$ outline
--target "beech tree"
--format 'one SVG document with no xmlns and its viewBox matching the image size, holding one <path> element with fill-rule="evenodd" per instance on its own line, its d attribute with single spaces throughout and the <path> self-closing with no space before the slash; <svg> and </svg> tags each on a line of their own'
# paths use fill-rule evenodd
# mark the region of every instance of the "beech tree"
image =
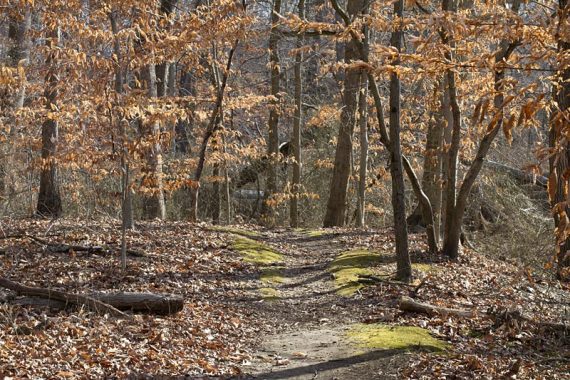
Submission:
<svg viewBox="0 0 570 380">
<path fill-rule="evenodd" d="M 350 69 L 344 74 L 343 85 L 342 106 L 338 136 L 335 154 L 334 165 L 325 217 L 323 223 L 324 227 L 343 226 L 346 220 L 347 194 L 352 164 L 352 156 L 353 138 L 356 121 L 356 113 L 358 106 L 358 97 L 360 86 L 360 70 Z M 344 51 L 344 63 L 348 65 L 361 58 L 356 40 L 352 39 L 345 44 Z M 348 0 L 346 10 L 349 18 L 353 19 L 364 11 L 364 2 L 360 0 Z"/>
<path fill-rule="evenodd" d="M 557 253 L 558 277 L 565 279 L 570 278 L 570 225 L 568 221 L 570 209 L 567 204 L 567 200 L 570 178 L 567 173 L 570 165 L 570 144 L 564 138 L 570 126 L 570 25 L 569 17 L 570 11 L 570 3 L 566 0 L 559 0 L 557 12 L 557 23 L 554 36 L 557 43 L 557 69 L 554 79 L 554 83 L 552 91 L 554 104 L 549 135 L 549 142 L 555 153 L 551 155 L 549 162 L 550 169 L 549 188 L 550 201 L 552 205 L 557 235 Z"/>
</svg>

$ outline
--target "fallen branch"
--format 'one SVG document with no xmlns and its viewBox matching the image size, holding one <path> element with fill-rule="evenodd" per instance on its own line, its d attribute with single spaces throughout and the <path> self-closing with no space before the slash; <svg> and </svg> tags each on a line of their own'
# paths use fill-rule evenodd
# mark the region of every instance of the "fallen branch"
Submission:
<svg viewBox="0 0 570 380">
<path fill-rule="evenodd" d="M 25 286 L 7 279 L 0 277 L 0 286 L 11 290 L 19 294 L 39 297 L 61 301 L 67 304 L 71 304 L 83 306 L 92 311 L 98 313 L 107 313 L 113 316 L 126 318 L 130 318 L 129 316 L 116 308 L 103 302 L 88 296 L 74 294 L 56 290 Z"/>
<path fill-rule="evenodd" d="M 403 296 L 399 302 L 399 308 L 403 311 L 421 313 L 430 315 L 451 315 L 461 317 L 473 317 L 477 314 L 472 311 L 466 310 L 454 309 L 439 307 L 432 305 L 415 301 L 412 298 Z"/>
</svg>

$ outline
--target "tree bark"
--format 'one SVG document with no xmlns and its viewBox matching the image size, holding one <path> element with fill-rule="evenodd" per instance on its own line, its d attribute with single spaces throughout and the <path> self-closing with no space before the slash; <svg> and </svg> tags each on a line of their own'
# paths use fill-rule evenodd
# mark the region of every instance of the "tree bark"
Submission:
<svg viewBox="0 0 570 380">
<path fill-rule="evenodd" d="M 390 152 L 390 168 L 392 183 L 392 204 L 394 216 L 394 224 L 396 244 L 396 251 L 397 269 L 396 278 L 407 283 L 412 277 L 411 265 L 408 248 L 408 234 L 406 221 L 405 204 L 405 187 L 400 139 L 401 123 L 400 119 L 401 111 L 401 81 L 396 72 L 392 72 L 390 76 L 390 134 L 391 147 Z M 403 37 L 403 27 L 399 24 L 392 33 L 391 44 L 399 53 L 402 51 Z M 403 16 L 404 0 L 397 0 L 394 4 L 394 21 L 401 22 Z M 400 63 L 399 55 L 393 62 L 393 65 L 397 67 Z"/>
<path fill-rule="evenodd" d="M 155 121 L 149 127 L 145 134 L 152 141 L 146 153 L 147 155 L 146 181 L 151 189 L 151 195 L 144 197 L 143 212 L 144 217 L 148 219 L 166 219 L 166 213 L 163 180 L 163 172 L 162 149 L 160 141 L 161 128 L 159 122 Z M 156 68 L 154 64 L 149 64 L 146 68 L 145 72 L 149 98 L 153 99 L 158 97 L 157 86 Z"/>
<path fill-rule="evenodd" d="M 432 316 L 446 316 L 450 315 L 454 316 L 470 318 L 475 316 L 474 312 L 468 310 L 452 309 L 443 307 L 439 307 L 424 303 L 418 302 L 409 297 L 403 297 L 400 298 L 399 305 L 400 310 L 410 312 L 421 313 L 426 314 Z"/>
<path fill-rule="evenodd" d="M 366 77 L 363 73 L 361 76 L 361 87 L 359 101 L 359 132 L 360 146 L 359 169 L 358 186 L 357 207 L 356 226 L 361 228 L 365 226 L 365 213 L 366 203 L 365 201 L 368 158 L 368 96 L 368 82 Z"/>
<path fill-rule="evenodd" d="M 570 165 L 570 143 L 566 142 L 562 147 L 558 146 L 561 137 L 568 130 L 570 115 L 570 67 L 563 65 L 563 55 L 570 53 L 570 35 L 568 31 L 570 24 L 568 20 L 570 11 L 568 0 L 559 0 L 559 6 L 558 13 L 559 23 L 557 31 L 558 51 L 560 61 L 558 85 L 553 87 L 553 96 L 558 106 L 558 111 L 552 114 L 549 141 L 551 148 L 560 150 L 559 154 L 550 158 L 550 175 L 554 180 L 554 188 L 549 190 L 551 197 L 550 202 L 555 211 L 554 216 L 555 225 L 558 230 L 557 243 L 557 269 L 559 278 L 570 281 L 570 238 L 567 234 L 567 219 L 570 215 L 570 207 L 556 207 L 563 202 L 568 201 L 568 192 L 570 179 L 566 174 Z"/>
<path fill-rule="evenodd" d="M 279 94 L 281 85 L 280 82 L 280 61 L 278 48 L 279 48 L 280 35 L 277 29 L 277 25 L 279 21 L 279 15 L 281 11 L 282 0 L 274 0 L 271 16 L 271 27 L 268 46 L 269 50 L 270 78 L 270 94 L 272 98 L 268 124 L 269 131 L 267 148 L 268 150 L 269 163 L 263 212 L 271 220 L 272 208 L 267 202 L 276 191 L 278 187 L 277 180 L 277 171 L 279 152 L 279 127 L 280 103 Z"/>
<path fill-rule="evenodd" d="M 426 146 L 424 154 L 424 170 L 422 180 L 422 187 L 430 201 L 433 213 L 434 232 L 439 244 L 440 234 L 441 211 L 442 197 L 441 175 L 442 169 L 442 152 L 445 123 L 445 119 L 440 110 L 437 116 L 438 120 L 433 121 L 429 126 L 426 138 Z M 441 83 L 439 87 L 443 97 L 445 92 L 444 88 L 445 84 Z M 423 220 L 425 226 L 429 221 Z"/>
<path fill-rule="evenodd" d="M 32 13 L 30 6 L 23 7 L 17 16 L 11 16 L 9 20 L 8 36 L 10 40 L 10 48 L 8 52 L 9 64 L 12 67 L 18 69 L 18 77 L 19 85 L 14 94 L 5 94 L 10 97 L 7 101 L 11 112 L 8 135 L 8 141 L 1 144 L 2 153 L 6 158 L 0 162 L 0 193 L 7 206 L 10 200 L 11 196 L 15 191 L 12 178 L 10 171 L 12 167 L 14 148 L 11 140 L 16 134 L 17 119 L 16 112 L 24 106 L 26 90 L 26 69 L 29 64 L 30 56 L 30 38 L 29 33 L 31 26 Z"/>
<path fill-rule="evenodd" d="M 37 206 L 37 215 L 42 217 L 57 218 L 61 216 L 63 211 L 59 185 L 58 170 L 58 166 L 56 157 L 57 153 L 59 132 L 57 121 L 50 114 L 54 107 L 57 108 L 58 88 L 59 78 L 57 72 L 58 67 L 56 61 L 54 52 L 59 40 L 59 30 L 57 27 L 49 33 L 46 43 L 50 48 L 46 62 L 48 69 L 45 79 L 45 88 L 44 95 L 46 99 L 46 107 L 48 114 L 42 125 L 42 147 L 41 152 L 42 164 L 40 176 L 40 183 Z"/>
<path fill-rule="evenodd" d="M 356 121 L 356 114 L 358 102 L 359 82 L 361 70 L 347 70 L 344 75 L 344 80 L 343 103 L 340 120 L 340 124 L 335 155 L 334 166 L 326 212 L 323 224 L 326 227 L 343 226 L 346 219 L 347 201 L 347 194 L 352 165 L 352 152 L 353 146 L 352 142 Z M 358 48 L 358 43 L 354 38 L 345 43 L 344 62 L 349 64 L 361 58 L 360 52 Z M 347 12 L 350 19 L 354 18 L 363 11 L 365 4 L 363 0 L 348 0 L 347 5 Z"/>
<path fill-rule="evenodd" d="M 293 167 L 292 188 L 292 196 L 290 204 L 290 224 L 292 228 L 297 228 L 299 224 L 298 205 L 300 196 L 301 186 L 302 157 L 301 148 L 301 131 L 303 119 L 302 106 L 303 87 L 302 67 L 303 55 L 301 49 L 304 43 L 304 39 L 302 33 L 297 36 L 296 46 L 297 50 L 295 57 L 294 75 L 295 87 L 294 93 L 295 101 L 295 109 L 293 129 L 293 135 L 291 140 L 294 157 Z M 298 14 L 300 19 L 304 19 L 305 15 L 305 0 L 299 0 L 298 7 Z"/>
</svg>

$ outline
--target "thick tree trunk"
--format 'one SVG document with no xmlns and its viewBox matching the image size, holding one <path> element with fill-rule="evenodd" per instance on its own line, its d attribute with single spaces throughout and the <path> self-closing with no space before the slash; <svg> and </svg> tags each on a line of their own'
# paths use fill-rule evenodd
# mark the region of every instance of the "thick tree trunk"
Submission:
<svg viewBox="0 0 570 380">
<path fill-rule="evenodd" d="M 356 121 L 356 114 L 358 103 L 358 94 L 360 85 L 359 81 L 361 70 L 348 70 L 344 75 L 343 107 L 341 113 L 340 124 L 335 155 L 334 166 L 326 212 L 323 227 L 343 226 L 346 218 L 347 200 L 348 188 L 352 165 L 352 152 L 353 146 L 352 142 Z M 361 55 L 358 48 L 358 42 L 354 39 L 345 43 L 345 55 L 344 59 L 345 63 L 351 63 L 361 58 Z M 347 4 L 347 14 L 352 18 L 362 12 L 365 4 L 363 0 L 349 0 Z"/>
<path fill-rule="evenodd" d="M 390 168 L 392 183 L 392 204 L 394 216 L 394 224 L 396 243 L 397 279 L 408 282 L 412 276 L 411 265 L 408 248 L 408 234 L 406 221 L 405 204 L 405 189 L 401 147 L 400 140 L 401 123 L 400 119 L 401 113 L 401 82 L 397 73 L 392 73 L 390 77 L 390 134 L 389 132 L 391 145 L 390 154 Z M 398 52 L 402 52 L 403 36 L 402 25 L 392 32 L 391 44 Z M 399 18 L 403 17 L 404 0 L 397 0 L 394 4 L 394 19 Z M 398 56 L 392 63 L 397 66 L 401 62 Z"/>
<path fill-rule="evenodd" d="M 50 117 L 49 112 L 46 118 L 42 125 L 42 147 L 41 151 L 42 165 L 40 176 L 40 183 L 36 215 L 43 217 L 58 218 L 63 212 L 59 186 L 58 169 L 56 158 L 58 144 L 58 136 L 59 134 L 57 121 Z M 51 112 L 56 105 L 58 94 L 57 86 L 59 82 L 59 78 L 57 74 L 57 66 L 54 53 L 49 51 L 47 61 L 48 72 L 46 74 L 44 95 L 46 99 L 46 109 Z M 57 29 L 50 32 L 46 44 L 55 50 L 59 40 L 59 30 Z"/>
<path fill-rule="evenodd" d="M 279 46 L 280 36 L 277 27 L 281 10 L 281 0 L 273 0 L 273 10 L 271 16 L 271 28 L 268 47 L 269 48 L 270 80 L 270 94 L 272 98 L 268 124 L 269 131 L 267 149 L 269 161 L 265 196 L 266 200 L 263 210 L 264 214 L 271 220 L 272 210 L 272 206 L 267 205 L 267 200 L 277 191 L 278 185 L 277 172 L 279 152 L 279 127 L 280 103 L 279 94 L 281 86 L 280 81 L 281 70 L 280 69 Z"/>
<path fill-rule="evenodd" d="M 296 47 L 298 50 L 295 57 L 295 65 L 294 69 L 295 79 L 295 109 L 293 129 L 293 135 L 291 140 L 294 157 L 292 184 L 292 196 L 290 204 L 290 224 L 292 228 L 297 228 L 299 224 L 298 205 L 300 196 L 301 186 L 302 155 L 301 152 L 301 130 L 303 117 L 302 110 L 302 98 L 303 94 L 302 77 L 302 65 L 303 55 L 300 50 L 304 43 L 304 39 L 301 33 L 297 38 Z M 305 11 L 305 0 L 299 0 L 298 7 L 298 14 L 300 19 L 304 19 Z"/>
</svg>

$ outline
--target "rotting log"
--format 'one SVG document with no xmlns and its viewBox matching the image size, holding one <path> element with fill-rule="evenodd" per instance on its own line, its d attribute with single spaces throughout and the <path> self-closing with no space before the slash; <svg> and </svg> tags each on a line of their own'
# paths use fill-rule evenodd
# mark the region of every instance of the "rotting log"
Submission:
<svg viewBox="0 0 570 380">
<path fill-rule="evenodd" d="M 122 292 L 124 293 L 91 293 L 88 297 L 98 300 L 114 307 L 119 310 L 160 315 L 168 315 L 177 313 L 183 309 L 184 299 L 179 296 L 168 294 Z M 14 298 L 10 303 L 25 306 L 47 307 L 57 310 L 62 310 L 69 306 L 66 302 L 51 299 L 32 297 Z"/>
<path fill-rule="evenodd" d="M 84 306 L 91 311 L 104 314 L 107 313 L 113 316 L 118 317 L 129 318 L 129 316 L 123 312 L 112 306 L 89 296 L 70 293 L 49 289 L 34 287 L 29 287 L 12 281 L 5 278 L 0 277 L 0 286 L 11 290 L 22 295 L 39 297 L 61 301 L 67 304 L 71 304 L 75 305 Z"/>
<path fill-rule="evenodd" d="M 507 174 L 515 180 L 521 183 L 531 183 L 541 187 L 546 188 L 548 183 L 548 177 L 527 172 L 523 170 L 506 165 L 496 162 L 487 160 L 485 163 L 485 166 L 490 169 Z"/>
<path fill-rule="evenodd" d="M 15 304 L 37 306 L 46 306 L 55 309 L 61 310 L 71 305 L 80 306 L 84 306 L 93 311 L 103 313 L 108 313 L 115 316 L 127 317 L 123 311 L 127 311 L 148 313 L 160 315 L 168 315 L 176 313 L 183 309 L 184 300 L 181 296 L 168 294 L 140 293 L 129 292 L 115 293 L 103 293 L 99 292 L 86 295 L 78 295 L 50 289 L 30 287 L 22 285 L 4 278 L 0 278 L 0 286 L 4 287 L 27 297 L 10 300 L 11 303 Z"/>
<path fill-rule="evenodd" d="M 424 303 L 418 302 L 409 297 L 403 296 L 399 302 L 399 308 L 403 311 L 421 313 L 429 315 L 451 315 L 461 317 L 474 317 L 475 315 L 474 311 L 456 309 L 452 309 L 443 307 L 439 307 L 432 305 Z"/>
</svg>

